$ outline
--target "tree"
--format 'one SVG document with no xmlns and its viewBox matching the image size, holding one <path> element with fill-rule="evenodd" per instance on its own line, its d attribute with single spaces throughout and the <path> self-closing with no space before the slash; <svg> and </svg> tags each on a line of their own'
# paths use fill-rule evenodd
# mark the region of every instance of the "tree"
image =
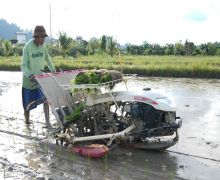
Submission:
<svg viewBox="0 0 220 180">
<path fill-rule="evenodd" d="M 199 47 L 200 50 L 202 55 L 207 55 L 208 53 L 208 45 L 206 44 L 201 44 Z"/>
<path fill-rule="evenodd" d="M 184 55 L 184 47 L 182 43 L 181 42 L 180 40 L 179 42 L 175 43 L 174 48 L 174 55 Z"/>
<path fill-rule="evenodd" d="M 64 32 L 60 33 L 62 32 L 59 32 L 59 41 L 62 51 L 63 56 L 65 59 L 68 50 L 69 50 L 70 47 L 72 42 L 72 38 L 68 37 L 66 33 Z"/>
<path fill-rule="evenodd" d="M 23 46 L 25 45 L 21 44 L 17 44 L 17 45 L 12 46 L 13 55 L 16 56 L 22 56 L 23 50 Z"/>
<path fill-rule="evenodd" d="M 68 52 L 68 56 L 69 55 L 75 58 L 82 55 L 88 55 L 88 49 L 87 51 L 86 47 L 88 43 L 87 41 L 83 40 L 73 40 L 70 48 Z"/>
<path fill-rule="evenodd" d="M 185 55 L 188 56 L 192 55 L 195 49 L 195 46 L 193 42 L 189 42 L 188 39 L 185 41 Z"/>
<path fill-rule="evenodd" d="M 0 39 L 0 56 L 4 56 L 4 49 L 3 44 L 3 40 Z"/>
<path fill-rule="evenodd" d="M 207 43 L 208 49 L 208 55 L 212 55 L 210 56 L 216 55 L 217 49 L 217 47 L 215 43 Z"/>
<path fill-rule="evenodd" d="M 88 42 L 84 40 L 81 40 L 80 43 L 78 43 L 77 49 L 80 53 L 82 55 L 88 55 L 88 52 L 86 48 L 88 44 Z"/>
<path fill-rule="evenodd" d="M 52 43 L 52 44 L 49 45 L 48 43 L 47 46 L 49 53 L 52 57 L 60 55 L 59 46 L 60 46 L 60 42 L 58 40 L 54 40 Z"/>
<path fill-rule="evenodd" d="M 151 48 L 147 48 L 146 50 L 145 48 L 144 55 L 153 55 L 153 50 Z"/>
<path fill-rule="evenodd" d="M 89 43 L 88 43 L 86 48 L 90 55 L 94 55 L 96 50 L 99 48 L 99 42 L 97 38 L 94 37 L 90 39 Z"/>
<path fill-rule="evenodd" d="M 112 36 L 110 37 L 109 37 L 107 45 L 108 53 L 109 53 L 111 57 L 113 57 L 117 50 L 117 44 L 116 40 L 114 40 Z"/>
<path fill-rule="evenodd" d="M 173 55 L 174 53 L 174 45 L 172 44 L 165 44 L 167 45 L 163 48 L 166 49 L 164 51 L 165 55 Z"/>
<path fill-rule="evenodd" d="M 142 55 L 145 53 L 142 53 L 142 52 L 141 48 L 142 50 L 141 46 L 135 45 L 130 45 L 129 50 L 130 48 L 130 54 L 133 55 Z"/>
<path fill-rule="evenodd" d="M 106 45 L 107 41 L 106 40 L 106 36 L 104 34 L 101 39 L 101 48 L 105 53 L 106 49 Z"/>
<path fill-rule="evenodd" d="M 3 44 L 4 52 L 5 56 L 11 56 L 13 54 L 12 50 L 12 46 L 10 41 L 6 40 L 4 42 L 3 40 Z"/>
<path fill-rule="evenodd" d="M 200 55 L 201 53 L 201 49 L 200 51 L 199 46 L 195 46 L 195 47 L 192 53 L 193 56 Z"/>
<path fill-rule="evenodd" d="M 216 55 L 219 56 L 220 56 L 220 49 L 218 48 L 216 52 Z"/>
<path fill-rule="evenodd" d="M 151 48 L 151 44 L 146 41 L 143 41 L 142 46 L 144 49 L 148 49 Z"/>
<path fill-rule="evenodd" d="M 154 44 L 152 45 L 153 55 L 164 55 L 164 52 L 163 47 L 162 47 L 158 44 Z"/>
<path fill-rule="evenodd" d="M 129 43 L 130 44 L 126 44 L 126 52 L 127 54 L 131 54 L 131 44 Z"/>
</svg>

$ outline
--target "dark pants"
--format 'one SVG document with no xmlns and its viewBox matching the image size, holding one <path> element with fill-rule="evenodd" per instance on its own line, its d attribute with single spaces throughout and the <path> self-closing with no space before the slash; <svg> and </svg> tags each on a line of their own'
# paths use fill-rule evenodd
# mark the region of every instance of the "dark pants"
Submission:
<svg viewBox="0 0 220 180">
<path fill-rule="evenodd" d="M 49 105 L 46 100 L 46 98 L 42 92 L 38 87 L 38 89 L 30 90 L 23 87 L 22 88 L 22 100 L 24 111 L 25 120 L 27 124 L 31 123 L 29 121 L 30 110 L 31 110 L 35 108 L 39 105 L 43 103 L 43 108 L 45 116 L 46 126 L 50 128 L 51 128 L 51 125 L 49 119 Z"/>
<path fill-rule="evenodd" d="M 33 90 L 27 89 L 23 87 L 22 88 L 22 99 L 24 111 L 29 111 L 37 107 L 37 105 L 42 104 L 45 100 L 46 102 L 46 99 L 44 95 L 40 89 L 38 88 Z"/>
</svg>

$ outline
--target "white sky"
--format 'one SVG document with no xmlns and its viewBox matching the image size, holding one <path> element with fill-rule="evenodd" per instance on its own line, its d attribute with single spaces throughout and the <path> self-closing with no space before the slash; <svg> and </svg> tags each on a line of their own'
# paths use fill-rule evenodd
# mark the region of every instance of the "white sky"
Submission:
<svg viewBox="0 0 220 180">
<path fill-rule="evenodd" d="M 57 38 L 59 31 L 65 32 L 71 37 L 82 36 L 86 41 L 93 37 L 99 38 L 103 35 L 113 36 L 120 44 L 130 43 L 135 44 L 141 44 L 145 41 L 162 44 L 171 43 L 188 40 L 198 44 L 210 42 L 220 41 L 220 0 L 1 0 L 0 5 L 0 17 L 6 20 L 10 23 L 16 23 L 20 28 L 31 30 L 37 25 L 44 25 L 48 34 L 50 34 L 50 23 L 49 2 L 51 5 L 52 36 Z"/>
</svg>

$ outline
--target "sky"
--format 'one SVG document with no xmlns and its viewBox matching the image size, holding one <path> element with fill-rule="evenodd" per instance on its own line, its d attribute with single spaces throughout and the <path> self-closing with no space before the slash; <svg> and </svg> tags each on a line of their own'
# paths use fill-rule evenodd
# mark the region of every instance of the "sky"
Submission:
<svg viewBox="0 0 220 180">
<path fill-rule="evenodd" d="M 23 29 L 33 30 L 36 25 L 43 25 L 47 31 L 48 35 L 52 35 L 52 37 L 57 38 L 60 32 L 65 32 L 69 36 L 73 38 L 80 35 L 85 40 L 89 40 L 93 37 L 99 38 L 103 35 L 113 36 L 118 43 L 123 44 L 129 43 L 139 45 L 146 41 L 153 44 L 155 43 L 163 45 L 169 43 L 173 44 L 180 41 L 184 42 L 187 40 L 196 44 L 220 41 L 220 0 L 1 0 L 0 7 L 0 17 L 6 20 L 10 23 L 14 23 Z"/>
</svg>

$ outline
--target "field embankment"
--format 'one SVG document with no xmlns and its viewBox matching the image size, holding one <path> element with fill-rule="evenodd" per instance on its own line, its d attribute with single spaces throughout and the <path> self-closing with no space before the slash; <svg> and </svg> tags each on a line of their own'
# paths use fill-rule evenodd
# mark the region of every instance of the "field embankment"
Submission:
<svg viewBox="0 0 220 180">
<path fill-rule="evenodd" d="M 62 70 L 78 69 L 81 68 L 92 69 L 96 68 L 97 69 L 103 68 L 110 69 L 116 69 L 122 71 L 126 74 L 137 74 L 140 76 L 148 76 L 171 77 L 175 77 L 210 78 L 220 78 L 220 56 L 204 56 L 196 57 L 174 56 L 117 56 L 113 57 L 95 56 L 85 56 L 77 58 L 71 58 L 71 57 L 64 59 L 61 57 L 54 57 L 53 60 L 58 71 L 61 67 Z M 20 71 L 21 57 L 0 57 L 0 70 Z"/>
</svg>

